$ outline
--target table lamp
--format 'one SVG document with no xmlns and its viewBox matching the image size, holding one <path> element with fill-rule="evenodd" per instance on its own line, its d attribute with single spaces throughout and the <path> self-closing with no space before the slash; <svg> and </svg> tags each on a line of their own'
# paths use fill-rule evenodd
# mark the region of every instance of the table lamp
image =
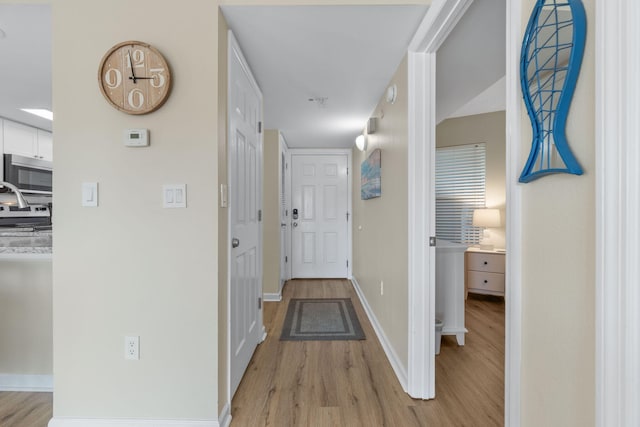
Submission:
<svg viewBox="0 0 640 427">
<path fill-rule="evenodd" d="M 476 227 L 484 227 L 483 236 L 480 245 L 480 249 L 493 250 L 493 244 L 488 243 L 490 240 L 490 231 L 486 228 L 497 228 L 501 226 L 500 217 L 500 213 L 499 209 L 490 209 L 485 208 L 481 209 L 474 209 L 473 216 L 472 225 Z"/>
</svg>

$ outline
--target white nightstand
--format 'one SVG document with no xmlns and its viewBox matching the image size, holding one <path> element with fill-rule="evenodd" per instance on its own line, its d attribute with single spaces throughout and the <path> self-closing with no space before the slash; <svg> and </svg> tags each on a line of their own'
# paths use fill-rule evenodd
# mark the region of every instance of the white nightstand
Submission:
<svg viewBox="0 0 640 427">
<path fill-rule="evenodd" d="M 504 296 L 505 292 L 505 251 L 485 250 L 474 248 L 469 248 L 465 253 L 465 299 L 469 292 L 473 293 Z"/>
</svg>

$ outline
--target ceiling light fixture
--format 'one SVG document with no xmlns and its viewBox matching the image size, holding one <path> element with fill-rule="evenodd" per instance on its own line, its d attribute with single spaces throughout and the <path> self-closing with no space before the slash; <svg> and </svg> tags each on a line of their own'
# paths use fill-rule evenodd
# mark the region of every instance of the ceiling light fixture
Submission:
<svg viewBox="0 0 640 427">
<path fill-rule="evenodd" d="M 20 110 L 52 121 L 53 119 L 53 112 L 47 109 L 31 109 L 23 108 Z"/>
<path fill-rule="evenodd" d="M 365 151 L 367 147 L 367 140 L 366 136 L 361 134 L 361 135 L 358 136 L 355 141 L 356 147 L 361 151 Z"/>
</svg>

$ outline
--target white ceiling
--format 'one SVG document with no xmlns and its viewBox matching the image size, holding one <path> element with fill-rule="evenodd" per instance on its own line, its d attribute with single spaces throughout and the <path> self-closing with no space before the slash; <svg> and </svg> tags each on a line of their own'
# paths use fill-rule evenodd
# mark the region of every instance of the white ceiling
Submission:
<svg viewBox="0 0 640 427">
<path fill-rule="evenodd" d="M 363 129 L 405 53 L 410 41 L 427 10 L 427 6 L 223 6 L 223 13 L 236 37 L 263 93 L 265 127 L 282 131 L 290 147 L 352 147 L 355 138 Z M 324 106 L 308 99 L 327 98 Z"/>
<path fill-rule="evenodd" d="M 452 116 L 488 88 L 505 76 L 506 32 L 506 1 L 490 0 L 475 0 L 470 6 L 453 31 L 438 50 L 436 60 L 436 89 L 437 123 Z M 487 111 L 477 108 L 473 111 L 485 112 L 495 111 L 491 105 L 487 105 Z"/>
<path fill-rule="evenodd" d="M 290 147 L 351 147 L 355 138 L 362 130 L 404 55 L 409 42 L 427 10 L 427 6 L 223 6 L 223 12 L 244 52 L 264 95 L 265 128 L 281 129 Z M 495 86 L 489 105 L 483 106 L 481 93 L 504 77 L 505 27 L 505 8 L 503 0 L 476 0 L 438 52 L 437 106 L 439 122 L 444 118 L 465 114 L 465 104 L 473 102 L 472 113 L 496 110 Z M 51 9 L 49 5 L 35 4 L 0 4 L 0 28 L 7 36 L 0 38 L 0 116 L 51 131 L 51 122 L 23 112 L 19 108 L 51 108 Z M 323 105 L 318 98 L 326 98 Z"/>
<path fill-rule="evenodd" d="M 51 35 L 51 6 L 42 4 L 0 4 L 0 29 L 5 33 L 5 37 L 0 37 L 0 116 L 51 131 L 52 122 L 19 110 L 21 108 L 52 108 L 52 87 L 51 76 L 52 70 Z"/>
</svg>

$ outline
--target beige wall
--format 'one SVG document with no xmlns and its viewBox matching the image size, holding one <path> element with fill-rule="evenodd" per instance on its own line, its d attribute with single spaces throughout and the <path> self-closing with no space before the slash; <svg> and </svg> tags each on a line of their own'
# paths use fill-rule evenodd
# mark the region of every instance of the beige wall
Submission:
<svg viewBox="0 0 640 427">
<path fill-rule="evenodd" d="M 263 181 L 263 294 L 278 294 L 280 290 L 280 204 L 279 191 L 280 171 L 279 164 L 280 160 L 279 139 L 279 132 L 275 130 L 266 130 L 264 134 L 264 143 L 263 152 L 264 156 Z"/>
<path fill-rule="evenodd" d="M 371 116 L 378 118 L 378 130 L 370 136 L 366 153 L 353 148 L 353 273 L 394 350 L 406 369 L 408 362 L 408 293 L 407 262 L 408 240 L 407 209 L 408 203 L 407 180 L 408 99 L 407 90 L 407 59 L 405 55 L 390 84 L 397 84 L 397 99 L 394 105 L 382 99 Z M 377 148 L 381 148 L 381 197 L 367 200 L 360 200 L 360 165 Z M 380 295 L 380 281 L 384 281 L 384 295 Z"/>
<path fill-rule="evenodd" d="M 0 259 L 0 376 L 4 374 L 15 375 L 52 375 L 53 371 L 52 327 L 51 323 L 52 313 L 52 263 L 48 260 L 12 261 Z"/>
<path fill-rule="evenodd" d="M 486 207 L 500 209 L 502 227 L 489 230 L 491 234 L 490 243 L 497 248 L 505 248 L 506 200 L 506 168 L 505 157 L 506 153 L 505 126 L 505 111 L 448 119 L 439 124 L 436 129 L 436 147 L 443 147 L 486 142 Z"/>
<path fill-rule="evenodd" d="M 522 426 L 593 426 L 595 422 L 594 408 L 595 400 L 595 270 L 595 184 L 594 91 L 595 83 L 594 60 L 595 8 L 593 0 L 583 0 L 587 12 L 588 32 L 584 60 L 570 112 L 567 129 L 567 137 L 571 148 L 586 172 L 582 177 L 560 174 L 548 176 L 521 186 L 523 207 L 522 326 Z M 520 168 L 524 166 L 530 148 L 531 126 L 523 106 L 522 117 L 522 156 Z M 523 31 L 534 4 L 534 0 L 523 0 Z"/>
<path fill-rule="evenodd" d="M 55 112 L 55 244 L 53 263 L 54 374 L 55 378 L 54 417 L 189 419 L 217 420 L 218 360 L 218 223 L 217 70 L 218 19 L 216 2 L 205 0 L 191 0 L 188 7 L 178 3 L 160 8 L 155 0 L 115 0 L 102 7 L 84 0 L 53 0 L 53 108 Z M 102 98 L 96 79 L 98 65 L 105 52 L 115 44 L 128 39 L 147 41 L 161 50 L 171 67 L 174 86 L 167 103 L 159 110 L 146 116 L 131 116 L 115 110 Z M 161 188 L 166 183 L 187 184 L 187 209 L 162 209 Z M 125 128 L 150 128 L 151 147 L 133 149 L 122 146 L 122 133 Z M 99 182 L 99 207 L 80 208 L 80 186 L 83 181 Z M 124 360 L 124 336 L 140 335 L 140 361 Z"/>
<path fill-rule="evenodd" d="M 228 208 L 218 207 L 218 214 L 218 344 L 218 414 L 228 401 L 228 383 L 227 379 L 228 359 L 228 347 L 227 343 L 228 331 L 228 257 L 229 253 L 228 222 Z M 228 89 L 227 85 L 228 67 L 228 25 L 222 14 L 218 12 L 218 134 L 217 138 L 218 148 L 218 179 L 219 185 L 216 191 L 220 192 L 220 185 L 228 185 L 228 170 L 227 166 L 228 158 L 227 146 L 228 142 L 227 128 L 228 124 Z"/>
</svg>

